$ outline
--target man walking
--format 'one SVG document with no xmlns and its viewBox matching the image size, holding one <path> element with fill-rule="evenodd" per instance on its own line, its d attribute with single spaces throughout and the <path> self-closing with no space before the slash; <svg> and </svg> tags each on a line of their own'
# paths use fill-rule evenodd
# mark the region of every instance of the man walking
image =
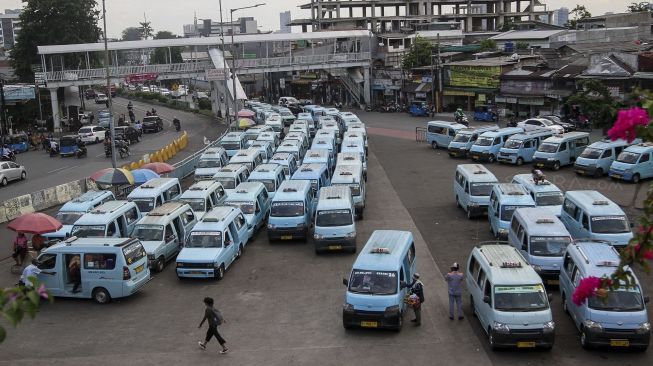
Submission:
<svg viewBox="0 0 653 366">
<path fill-rule="evenodd" d="M 204 342 L 200 341 L 198 342 L 200 347 L 204 350 L 206 349 L 206 345 L 212 337 L 216 336 L 215 337 L 221 346 L 222 347 L 221 354 L 224 354 L 228 352 L 228 348 L 225 347 L 226 342 L 221 336 L 218 331 L 217 327 L 225 321 L 221 314 L 218 310 L 214 308 L 214 300 L 209 297 L 205 297 L 203 301 L 205 305 L 205 312 L 204 317 L 201 322 L 198 328 L 201 328 L 204 322 L 204 321 L 208 321 L 209 327 L 206 334 L 205 340 Z"/>
<path fill-rule="evenodd" d="M 459 272 L 459 267 L 458 263 L 454 263 L 451 267 L 451 271 L 446 274 L 445 278 L 448 284 L 449 306 L 449 317 L 452 321 L 454 318 L 454 302 L 457 308 L 458 318 L 460 320 L 464 319 L 462 308 L 462 285 L 464 277 L 463 273 Z"/>
<path fill-rule="evenodd" d="M 424 301 L 423 283 L 419 280 L 420 276 L 417 272 L 413 276 L 413 282 L 409 285 L 410 289 L 410 293 L 415 295 L 419 298 L 419 302 L 412 306 L 415 314 L 415 318 L 410 321 L 413 322 L 418 326 L 421 325 L 421 306 Z"/>
</svg>

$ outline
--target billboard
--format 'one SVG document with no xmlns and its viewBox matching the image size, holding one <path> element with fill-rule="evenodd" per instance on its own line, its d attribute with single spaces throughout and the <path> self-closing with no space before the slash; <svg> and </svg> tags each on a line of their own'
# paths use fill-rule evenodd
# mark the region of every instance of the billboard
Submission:
<svg viewBox="0 0 653 366">
<path fill-rule="evenodd" d="M 499 77 L 501 73 L 501 66 L 483 66 L 451 65 L 448 70 L 449 74 L 449 86 L 484 88 L 498 88 L 500 84 Z"/>
</svg>

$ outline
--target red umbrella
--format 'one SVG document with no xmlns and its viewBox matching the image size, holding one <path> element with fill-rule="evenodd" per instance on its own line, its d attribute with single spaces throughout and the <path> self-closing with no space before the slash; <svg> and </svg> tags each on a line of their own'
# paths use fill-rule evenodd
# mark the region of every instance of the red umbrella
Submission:
<svg viewBox="0 0 653 366">
<path fill-rule="evenodd" d="M 91 175 L 90 178 L 91 180 L 96 181 L 99 177 L 112 170 L 114 168 L 106 168 L 98 171 Z"/>
<path fill-rule="evenodd" d="M 17 232 L 33 234 L 41 234 L 54 232 L 62 228 L 62 223 L 47 214 L 41 213 L 28 213 L 30 214 L 25 214 L 13 220 L 9 223 L 8 228 Z"/>
<path fill-rule="evenodd" d="M 140 167 L 142 169 L 148 169 L 153 171 L 158 174 L 163 174 L 168 173 L 174 171 L 174 167 L 171 165 L 166 163 L 160 162 L 152 162 L 154 163 L 149 163 L 145 164 Z"/>
<path fill-rule="evenodd" d="M 237 117 L 239 117 L 250 118 L 255 116 L 255 114 L 253 111 L 246 109 L 242 109 L 237 113 Z"/>
</svg>

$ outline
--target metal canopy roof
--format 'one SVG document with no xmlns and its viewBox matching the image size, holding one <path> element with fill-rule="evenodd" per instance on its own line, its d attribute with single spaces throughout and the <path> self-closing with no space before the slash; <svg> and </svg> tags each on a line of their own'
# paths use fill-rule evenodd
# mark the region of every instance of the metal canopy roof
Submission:
<svg viewBox="0 0 653 366">
<path fill-rule="evenodd" d="M 286 41 L 309 40 L 320 40 L 342 38 L 356 38 L 371 37 L 372 33 L 368 30 L 350 30 L 346 31 L 333 31 L 302 33 L 282 33 L 262 34 L 234 35 L 234 43 L 282 42 Z M 198 38 L 183 38 L 152 40 L 108 42 L 108 48 L 110 51 L 119 50 L 140 49 L 166 47 L 205 46 L 213 46 L 221 44 L 221 37 L 202 37 Z M 104 51 L 104 42 L 90 43 L 59 45 L 54 45 L 38 46 L 38 53 L 42 55 L 71 53 L 82 52 L 97 52 Z M 224 37 L 225 44 L 231 44 L 231 36 Z"/>
</svg>

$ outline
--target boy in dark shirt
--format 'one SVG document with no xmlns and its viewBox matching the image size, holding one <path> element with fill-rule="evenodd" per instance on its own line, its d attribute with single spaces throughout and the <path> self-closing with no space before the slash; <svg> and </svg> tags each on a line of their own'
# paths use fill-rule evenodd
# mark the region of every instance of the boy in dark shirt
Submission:
<svg viewBox="0 0 653 366">
<path fill-rule="evenodd" d="M 204 322 L 204 321 L 208 321 L 209 327 L 206 334 L 205 342 L 199 341 L 199 345 L 203 350 L 206 349 L 206 343 L 214 336 L 222 347 L 221 354 L 225 354 L 229 350 L 225 347 L 226 341 L 222 338 L 217 329 L 218 325 L 221 325 L 224 321 L 223 317 L 219 311 L 213 307 L 214 303 L 213 299 L 209 297 L 205 297 L 203 301 L 206 307 L 204 317 L 201 322 L 198 328 L 201 328 Z"/>
</svg>

